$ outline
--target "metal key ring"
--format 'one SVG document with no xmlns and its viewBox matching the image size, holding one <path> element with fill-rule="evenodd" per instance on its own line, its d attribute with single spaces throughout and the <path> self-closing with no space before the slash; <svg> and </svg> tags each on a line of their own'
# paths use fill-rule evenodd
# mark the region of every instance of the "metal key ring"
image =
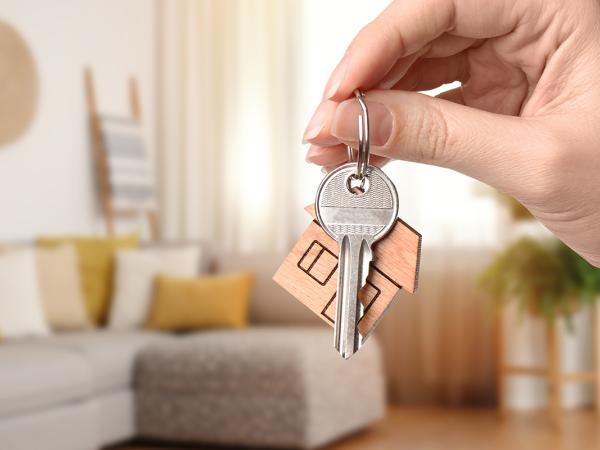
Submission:
<svg viewBox="0 0 600 450">
<path fill-rule="evenodd" d="M 357 179 L 361 179 L 365 176 L 368 165 L 369 165 L 370 151 L 369 121 L 367 105 L 364 100 L 364 94 L 361 90 L 357 89 L 353 92 L 358 101 L 361 108 L 361 113 L 358 117 L 358 149 L 357 166 L 355 176 Z M 351 146 L 347 146 L 348 158 L 350 162 L 354 162 L 354 151 Z"/>
</svg>

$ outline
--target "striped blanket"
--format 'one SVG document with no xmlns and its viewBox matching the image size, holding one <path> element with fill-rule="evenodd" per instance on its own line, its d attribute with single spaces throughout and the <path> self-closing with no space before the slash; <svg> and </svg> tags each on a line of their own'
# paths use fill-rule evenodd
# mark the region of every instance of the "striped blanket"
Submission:
<svg viewBox="0 0 600 450">
<path fill-rule="evenodd" d="M 139 122 L 131 118 L 104 115 L 100 117 L 101 127 L 103 132 L 108 168 L 112 207 L 117 211 L 131 211 L 156 210 L 156 196 L 155 181 L 151 159 L 147 148 L 144 143 L 142 132 Z"/>
</svg>

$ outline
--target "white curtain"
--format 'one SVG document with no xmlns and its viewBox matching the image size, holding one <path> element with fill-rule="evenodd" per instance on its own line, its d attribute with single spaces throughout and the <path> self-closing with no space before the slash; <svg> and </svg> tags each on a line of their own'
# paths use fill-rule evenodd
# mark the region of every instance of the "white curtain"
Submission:
<svg viewBox="0 0 600 450">
<path fill-rule="evenodd" d="M 364 2 L 353 0 L 307 1 L 281 0 L 161 0 L 158 7 L 157 103 L 157 142 L 163 231 L 167 238 L 198 238 L 219 240 L 228 250 L 287 250 L 309 221 L 301 208 L 312 201 L 322 175 L 317 167 L 305 164 L 301 137 L 303 128 L 318 103 L 328 75 L 351 39 L 364 24 L 383 9 L 385 1 Z M 398 161 L 386 167 L 400 191 L 400 216 L 413 226 L 424 231 L 424 246 L 488 246 L 497 244 L 498 209 L 493 197 L 477 194 L 478 183 L 452 171 Z"/>
<path fill-rule="evenodd" d="M 295 118 L 294 88 L 297 52 L 292 51 L 299 34 L 296 24 L 301 2 L 270 0 L 187 0 L 161 1 L 158 8 L 157 105 L 157 125 L 158 173 L 161 190 L 161 221 L 164 238 L 215 240 L 228 251 L 285 250 L 294 241 L 290 220 L 302 213 L 293 203 L 294 169 L 290 162 L 299 152 L 300 135 L 292 129 Z"/>
</svg>

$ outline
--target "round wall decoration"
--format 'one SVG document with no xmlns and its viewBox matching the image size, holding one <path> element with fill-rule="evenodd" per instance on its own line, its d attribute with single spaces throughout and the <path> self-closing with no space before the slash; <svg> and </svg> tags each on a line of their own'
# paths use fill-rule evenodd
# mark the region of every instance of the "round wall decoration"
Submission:
<svg viewBox="0 0 600 450">
<path fill-rule="evenodd" d="M 37 76 L 35 64 L 31 51 L 24 40 L 14 28 L 6 23 L 0 21 L 0 147 L 14 141 L 23 134 L 31 123 L 35 115 L 38 93 Z"/>
</svg>

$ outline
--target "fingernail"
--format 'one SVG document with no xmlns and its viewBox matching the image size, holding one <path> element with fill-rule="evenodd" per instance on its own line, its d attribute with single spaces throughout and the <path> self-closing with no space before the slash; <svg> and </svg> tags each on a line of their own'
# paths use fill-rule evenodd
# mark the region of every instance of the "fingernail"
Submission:
<svg viewBox="0 0 600 450">
<path fill-rule="evenodd" d="M 303 135 L 303 143 L 306 144 L 309 140 L 317 137 L 320 133 L 324 127 L 325 123 L 326 110 L 324 106 L 326 102 L 322 102 L 319 106 L 311 118 Z"/>
<path fill-rule="evenodd" d="M 324 97 L 324 99 L 330 99 L 335 96 L 345 77 L 347 69 L 347 56 L 344 56 L 332 74 L 326 86 Z"/>
<path fill-rule="evenodd" d="M 358 117 L 361 111 L 356 99 L 351 99 L 343 102 L 337 108 L 332 125 L 331 133 L 340 140 L 344 142 L 358 142 Z M 369 117 L 369 124 L 370 144 L 376 146 L 383 146 L 387 144 L 391 137 L 394 123 L 394 119 L 392 113 L 384 104 L 378 102 L 366 101 Z"/>
</svg>

